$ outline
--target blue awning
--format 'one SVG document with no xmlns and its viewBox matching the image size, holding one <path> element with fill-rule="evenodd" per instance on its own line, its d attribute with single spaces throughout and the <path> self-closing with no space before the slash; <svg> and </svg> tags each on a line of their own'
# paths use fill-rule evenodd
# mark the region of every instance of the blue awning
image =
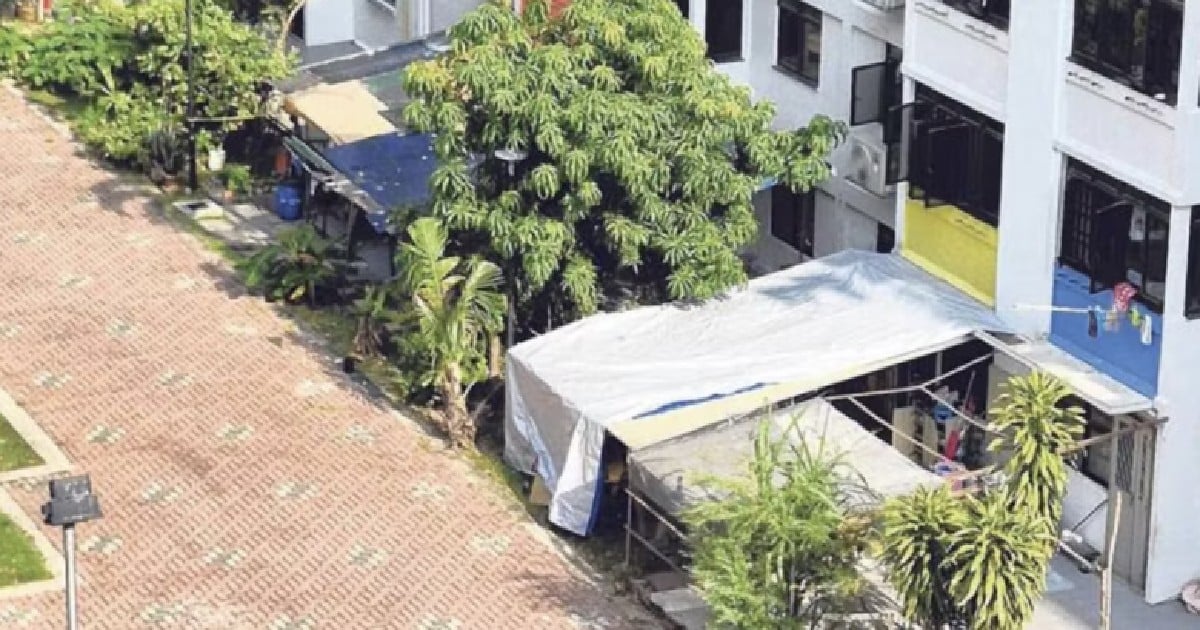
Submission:
<svg viewBox="0 0 1200 630">
<path fill-rule="evenodd" d="M 388 133 L 341 145 L 328 147 L 323 152 L 327 160 L 369 197 L 380 209 L 368 213 L 367 219 L 377 231 L 383 232 L 386 228 L 387 216 L 393 210 L 401 206 L 422 204 L 430 200 L 429 179 L 437 166 L 432 136 L 428 134 L 403 135 Z"/>
</svg>

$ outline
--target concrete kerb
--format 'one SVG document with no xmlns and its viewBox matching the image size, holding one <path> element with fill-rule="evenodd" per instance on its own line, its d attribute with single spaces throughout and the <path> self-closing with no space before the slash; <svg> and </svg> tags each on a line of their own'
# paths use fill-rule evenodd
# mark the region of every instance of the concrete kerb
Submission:
<svg viewBox="0 0 1200 630">
<path fill-rule="evenodd" d="M 0 485 L 24 480 L 46 478 L 70 471 L 73 467 L 66 456 L 51 439 L 16 402 L 8 393 L 0 388 L 0 413 L 15 431 L 43 461 L 41 465 L 0 473 Z"/>
<path fill-rule="evenodd" d="M 0 489 L 0 512 L 9 518 L 17 526 L 29 535 L 35 547 L 42 557 L 46 567 L 51 574 L 50 578 L 44 580 L 22 584 L 0 589 L 0 600 L 14 599 L 52 591 L 62 591 L 65 587 L 65 563 L 63 557 L 37 526 L 24 512 L 5 490 Z"/>
</svg>

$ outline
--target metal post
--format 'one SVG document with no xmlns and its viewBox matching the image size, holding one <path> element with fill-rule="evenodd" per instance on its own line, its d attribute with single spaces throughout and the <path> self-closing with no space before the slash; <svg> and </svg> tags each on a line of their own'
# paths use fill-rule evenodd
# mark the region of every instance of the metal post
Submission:
<svg viewBox="0 0 1200 630">
<path fill-rule="evenodd" d="M 185 13 L 185 43 L 187 63 L 187 80 L 186 126 L 188 135 L 189 165 L 189 189 L 194 192 L 198 189 L 197 155 L 195 125 L 193 119 L 195 115 L 194 108 L 194 70 L 195 66 L 193 44 L 193 0 L 186 0 Z"/>
<path fill-rule="evenodd" d="M 63 547 L 65 562 L 66 606 L 66 614 L 67 630 L 77 630 L 78 626 L 77 613 L 75 546 L 75 528 L 73 524 L 68 524 L 63 526 Z"/>
</svg>

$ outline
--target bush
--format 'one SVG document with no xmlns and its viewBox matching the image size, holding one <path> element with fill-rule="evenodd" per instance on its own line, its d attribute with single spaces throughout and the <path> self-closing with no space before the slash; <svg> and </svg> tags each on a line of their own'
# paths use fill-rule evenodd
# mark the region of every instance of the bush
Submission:
<svg viewBox="0 0 1200 630">
<path fill-rule="evenodd" d="M 268 299 L 280 299 L 295 303 L 305 299 L 313 307 L 321 300 L 320 296 L 329 293 L 343 277 L 344 267 L 337 258 L 339 253 L 334 243 L 322 237 L 313 226 L 307 224 L 279 232 L 277 242 L 269 245 L 237 265 L 244 277 L 246 285 L 252 289 L 260 289 Z"/>
<path fill-rule="evenodd" d="M 21 68 L 29 56 L 33 46 L 29 38 L 15 26 L 0 24 L 0 76 L 15 76 L 17 71 Z"/>
<path fill-rule="evenodd" d="M 253 181 L 249 165 L 239 164 L 227 164 L 221 174 L 221 178 L 227 190 L 239 195 L 245 195 L 251 193 Z"/>
<path fill-rule="evenodd" d="M 81 139 L 106 158 L 123 165 L 146 164 L 149 152 L 148 139 L 161 126 L 183 127 L 187 98 L 184 3 L 177 0 L 146 0 L 128 4 L 107 0 L 66 0 L 59 8 L 60 19 L 43 25 L 32 38 L 10 28 L 0 27 L 0 71 L 7 71 L 26 84 L 81 103 L 83 112 L 76 122 Z M 204 26 L 194 31 L 196 116 L 203 118 L 235 118 L 205 126 L 215 139 L 242 124 L 243 120 L 260 114 L 263 84 L 288 74 L 292 63 L 250 26 L 236 22 L 229 11 L 212 0 L 196 0 L 194 22 Z"/>
</svg>

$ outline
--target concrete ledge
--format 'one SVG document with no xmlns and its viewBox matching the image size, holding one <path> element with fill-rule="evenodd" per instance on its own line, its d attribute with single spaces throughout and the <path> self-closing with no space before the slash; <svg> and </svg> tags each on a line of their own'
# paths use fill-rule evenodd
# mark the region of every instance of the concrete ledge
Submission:
<svg viewBox="0 0 1200 630">
<path fill-rule="evenodd" d="M 12 520 L 14 524 L 27 533 L 31 538 L 35 548 L 41 555 L 46 568 L 51 574 L 51 578 L 44 580 L 0 588 L 0 600 L 19 598 L 52 591 L 61 591 L 65 589 L 64 560 L 62 556 L 36 525 L 4 490 L 0 489 L 0 512 Z"/>
<path fill-rule="evenodd" d="M 49 477 L 72 470 L 72 465 L 66 456 L 51 439 L 16 402 L 8 393 L 0 389 L 0 416 L 4 417 L 16 432 L 43 461 L 42 465 L 0 473 L 0 484 L 7 484 L 17 481 Z"/>
</svg>

